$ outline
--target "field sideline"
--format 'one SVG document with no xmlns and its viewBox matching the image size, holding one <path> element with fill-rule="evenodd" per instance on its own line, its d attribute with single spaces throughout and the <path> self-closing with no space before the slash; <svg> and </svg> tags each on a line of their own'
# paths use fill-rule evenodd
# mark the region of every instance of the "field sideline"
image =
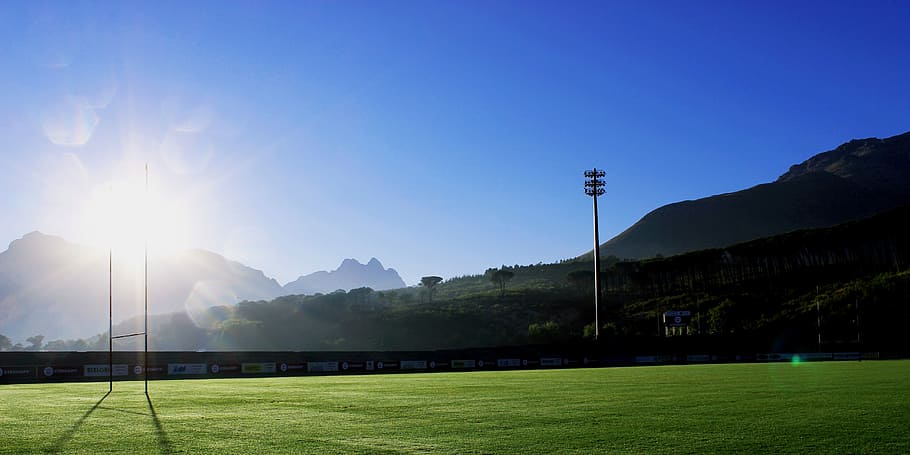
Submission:
<svg viewBox="0 0 910 455">
<path fill-rule="evenodd" d="M 302 453 L 910 453 L 910 361 L 875 361 L 671 366 L 531 371 L 157 381 L 150 383 L 151 403 L 143 395 L 141 382 L 114 383 L 114 392 L 105 398 L 107 383 L 28 384 L 0 386 L 0 453 L 138 452 L 143 453 Z"/>
</svg>

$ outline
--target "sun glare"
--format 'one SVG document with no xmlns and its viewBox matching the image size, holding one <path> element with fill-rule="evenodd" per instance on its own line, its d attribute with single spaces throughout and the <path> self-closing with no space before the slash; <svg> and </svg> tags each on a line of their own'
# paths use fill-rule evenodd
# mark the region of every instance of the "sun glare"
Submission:
<svg viewBox="0 0 910 455">
<path fill-rule="evenodd" d="M 94 189 L 84 214 L 85 218 L 84 223 L 88 230 L 91 243 L 98 247 L 109 248 L 121 253 L 133 254 L 144 250 L 147 244 L 150 254 L 157 255 L 171 253 L 177 250 L 186 248 L 190 230 L 189 213 L 187 201 L 180 198 L 162 194 L 153 188 L 146 190 L 145 182 L 127 182 L 121 181 L 100 185 Z"/>
</svg>

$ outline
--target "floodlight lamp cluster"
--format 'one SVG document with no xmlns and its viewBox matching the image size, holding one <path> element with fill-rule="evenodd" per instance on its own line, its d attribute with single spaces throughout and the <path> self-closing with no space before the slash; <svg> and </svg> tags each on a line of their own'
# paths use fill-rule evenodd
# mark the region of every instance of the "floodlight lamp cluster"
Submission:
<svg viewBox="0 0 910 455">
<path fill-rule="evenodd" d="M 606 184 L 602 179 L 605 175 L 605 171 L 595 169 L 593 170 L 585 171 L 583 175 L 587 178 L 584 185 L 585 187 L 585 194 L 589 196 L 599 196 L 604 194 L 606 190 L 602 187 Z"/>
</svg>

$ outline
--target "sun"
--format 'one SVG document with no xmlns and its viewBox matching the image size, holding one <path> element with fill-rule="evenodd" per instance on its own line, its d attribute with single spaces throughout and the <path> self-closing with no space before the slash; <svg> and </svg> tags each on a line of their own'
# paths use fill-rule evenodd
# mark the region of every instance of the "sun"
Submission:
<svg viewBox="0 0 910 455">
<path fill-rule="evenodd" d="M 98 247 L 108 248 L 123 254 L 139 254 L 147 247 L 150 254 L 160 255 L 170 253 L 188 247 L 187 243 L 192 231 L 189 202 L 187 198 L 166 194 L 153 185 L 146 186 L 145 179 L 136 179 L 142 181 L 112 181 L 96 186 L 92 192 L 83 215 L 83 222 L 89 233 L 90 243 Z"/>
</svg>

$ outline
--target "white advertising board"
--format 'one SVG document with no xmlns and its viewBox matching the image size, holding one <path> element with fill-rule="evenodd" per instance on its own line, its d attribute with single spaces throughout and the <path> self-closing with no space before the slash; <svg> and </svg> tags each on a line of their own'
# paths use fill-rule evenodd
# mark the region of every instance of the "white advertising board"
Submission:
<svg viewBox="0 0 910 455">
<path fill-rule="evenodd" d="M 177 363 L 175 364 L 168 364 L 168 375 L 203 375 L 207 373 L 207 364 L 203 363 Z M 152 371 L 151 367 L 148 371 Z"/>
<path fill-rule="evenodd" d="M 84 365 L 84 376 L 89 377 L 109 377 L 109 364 L 91 364 L 89 365 Z M 126 364 L 113 364 L 113 372 L 112 376 L 127 376 L 129 372 L 129 366 Z"/>
</svg>

